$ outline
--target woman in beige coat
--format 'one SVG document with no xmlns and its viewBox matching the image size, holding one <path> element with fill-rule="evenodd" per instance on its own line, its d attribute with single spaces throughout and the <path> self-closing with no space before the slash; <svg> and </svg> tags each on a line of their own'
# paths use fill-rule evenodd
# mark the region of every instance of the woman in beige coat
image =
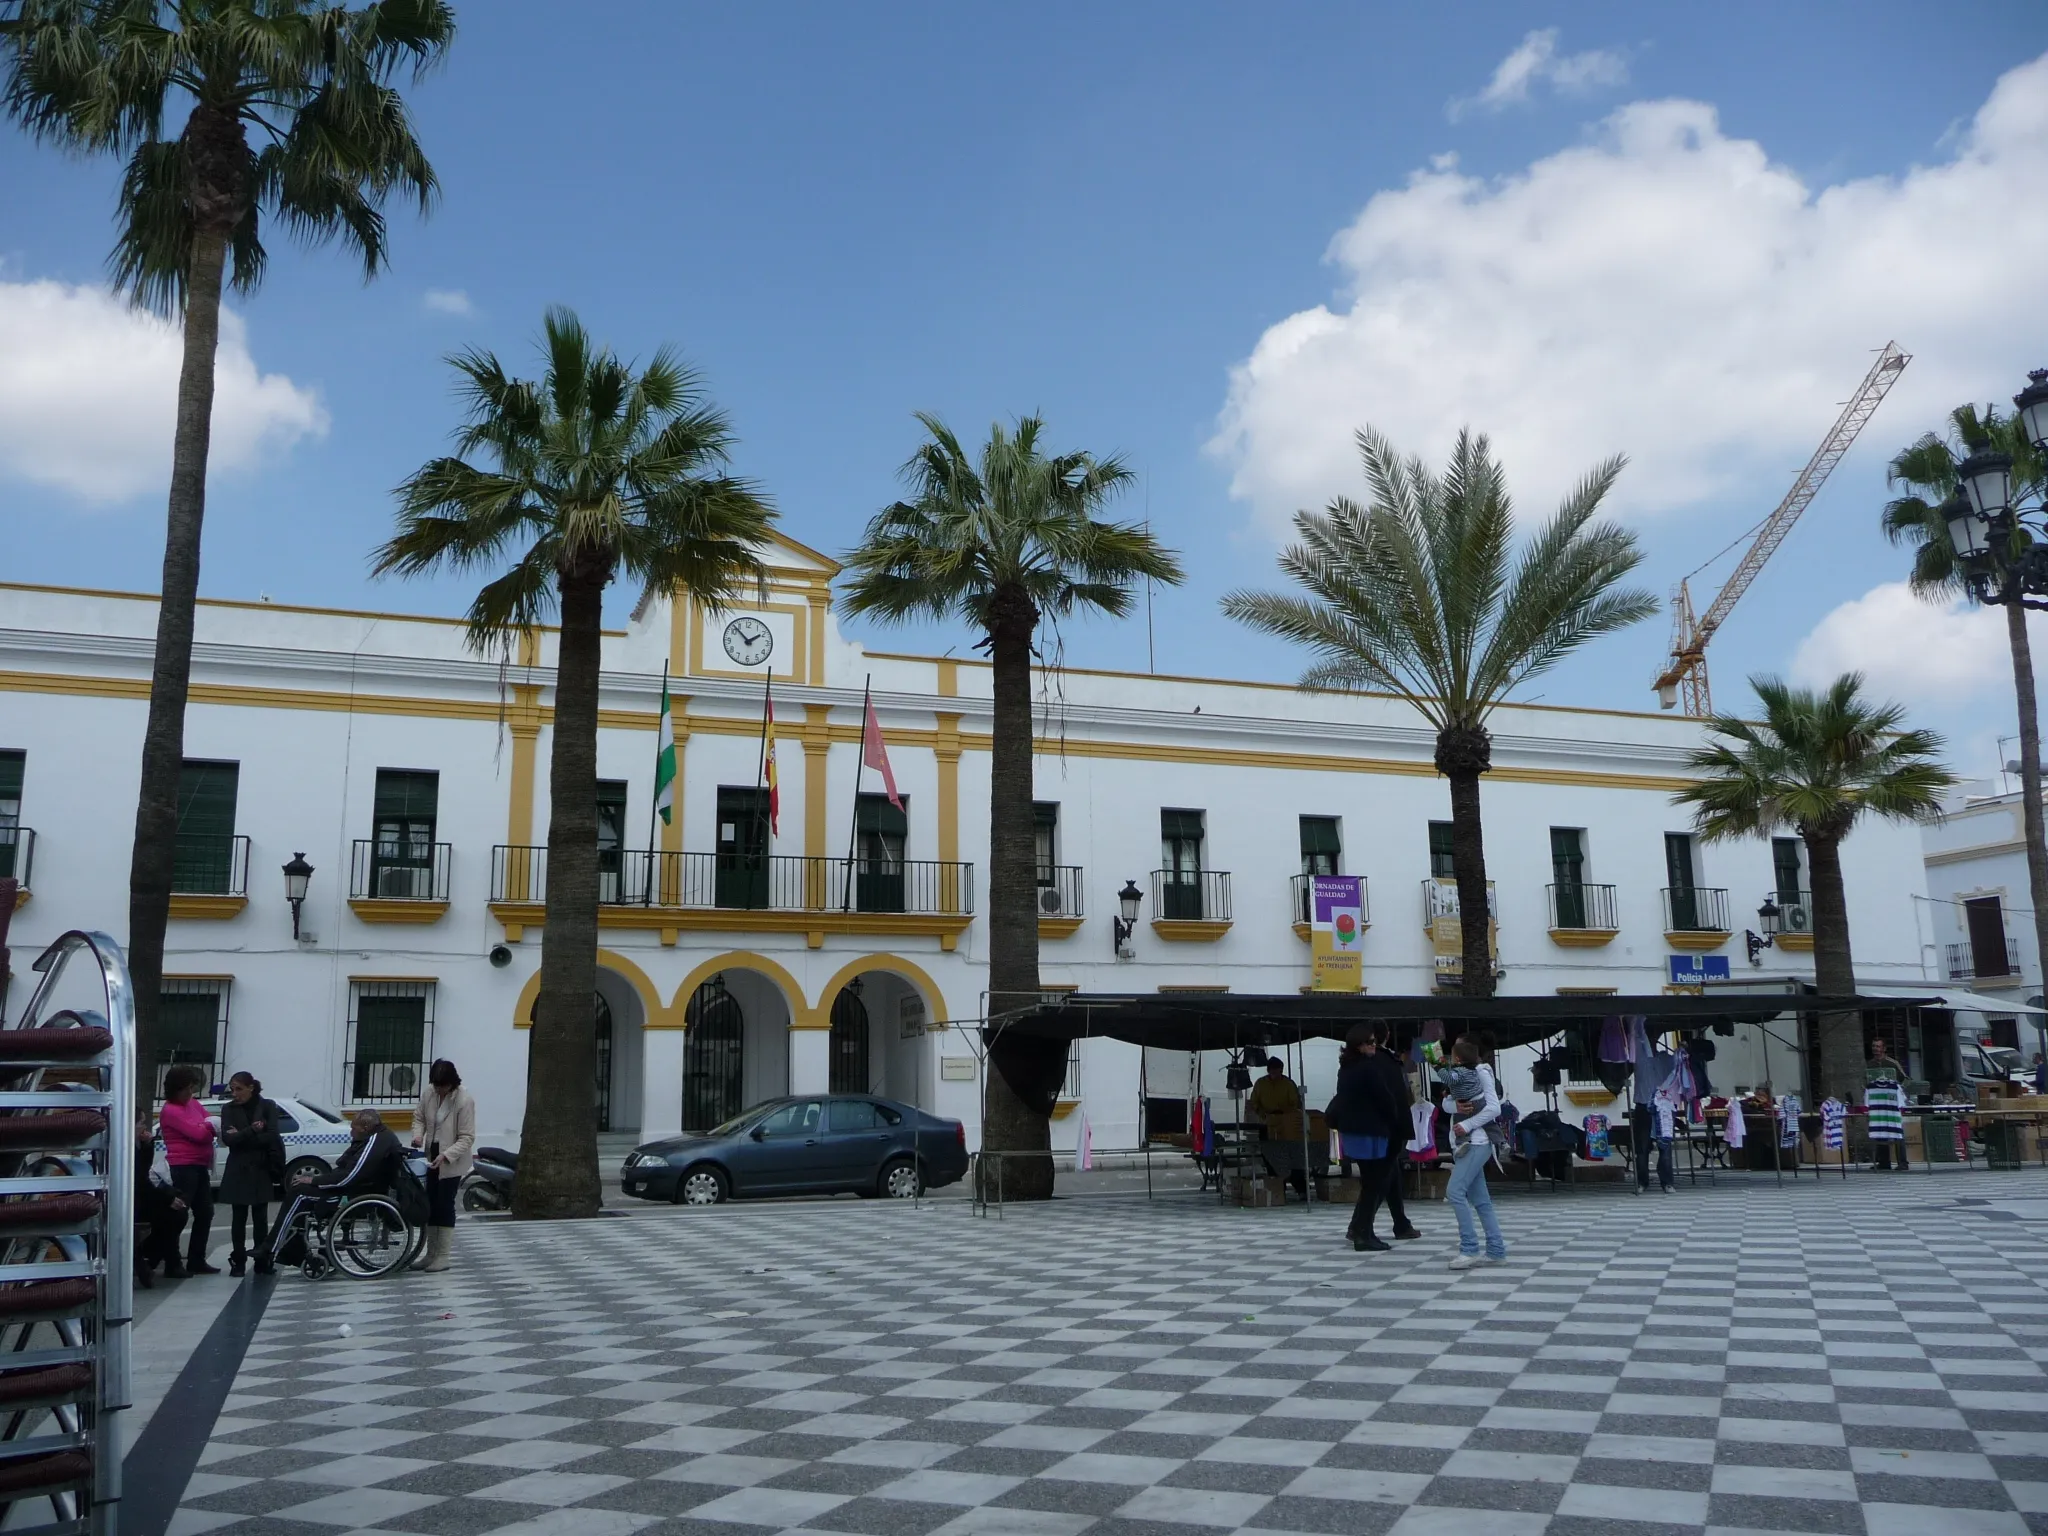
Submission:
<svg viewBox="0 0 2048 1536">
<path fill-rule="evenodd" d="M 462 1088 L 459 1074 L 451 1060 L 435 1060 L 416 1113 L 413 1145 L 424 1150 L 429 1160 L 427 1186 L 429 1210 L 428 1241 L 424 1254 L 412 1267 L 431 1274 L 450 1269 L 457 1197 L 463 1179 L 472 1171 L 476 1134 L 476 1112 L 473 1098 Z"/>
</svg>

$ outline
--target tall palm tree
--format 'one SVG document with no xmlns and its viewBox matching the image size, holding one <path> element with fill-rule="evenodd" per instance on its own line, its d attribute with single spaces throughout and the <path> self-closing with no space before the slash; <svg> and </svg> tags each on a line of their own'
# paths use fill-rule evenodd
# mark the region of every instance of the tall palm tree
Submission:
<svg viewBox="0 0 2048 1536">
<path fill-rule="evenodd" d="M 1951 412 L 1947 440 L 1929 432 L 1896 455 L 1888 467 L 1888 484 L 1905 492 L 1885 504 L 1881 524 L 1891 541 L 1913 548 L 1912 586 L 1921 597 L 1944 603 L 1968 591 L 1941 507 L 1957 490 L 1956 470 L 1963 459 L 1981 451 L 2001 451 L 2013 456 L 2015 493 L 2048 490 L 2048 472 L 2018 419 L 1988 405 L 1982 413 L 1967 403 Z M 2036 688 L 2025 609 L 2014 602 L 2004 607 L 2015 689 L 2020 750 L 2023 824 L 2037 955 L 2048 961 L 2048 824 L 2043 823 L 2041 746 Z M 2016 561 L 2031 537 L 2014 518 L 2007 560 Z"/>
<path fill-rule="evenodd" d="M 1494 977 L 1479 782 L 1491 765 L 1490 713 L 1516 689 L 1592 639 L 1634 623 L 1657 611 L 1653 595 L 1617 585 L 1643 558 L 1631 533 L 1593 517 L 1626 462 L 1617 456 L 1595 467 L 1564 499 L 1554 517 L 1516 551 L 1514 518 L 1504 476 L 1485 436 L 1462 431 L 1441 476 L 1417 458 L 1403 459 L 1385 437 L 1368 427 L 1356 434 L 1372 499 L 1366 507 L 1339 496 L 1322 512 L 1303 510 L 1294 518 L 1298 541 L 1283 551 L 1279 566 L 1306 595 L 1235 591 L 1222 600 L 1225 613 L 1264 632 L 1300 643 L 1318 658 L 1300 679 L 1304 689 L 1385 689 L 1408 701 L 1436 730 L 1435 765 L 1449 781 L 1465 996 L 1492 996 Z"/>
<path fill-rule="evenodd" d="M 1751 679 L 1764 718 L 1759 723 L 1727 715 L 1707 722 L 1714 739 L 1690 755 L 1689 768 L 1699 779 L 1673 797 L 1676 803 L 1693 806 L 1698 832 L 1710 842 L 1794 829 L 1805 845 L 1811 888 L 1816 986 L 1822 997 L 1853 997 L 1856 986 L 1840 853 L 1841 843 L 1865 816 L 1911 822 L 1933 814 L 1955 777 L 1935 759 L 1943 742 L 1934 732 L 1904 729 L 1901 706 L 1868 702 L 1860 694 L 1862 676 L 1850 672 L 1821 691 L 1796 689 L 1771 676 Z M 1847 1096 L 1863 1084 L 1863 1053 L 1857 1014 L 1833 1012 L 1820 1020 L 1821 1091 Z"/>
<path fill-rule="evenodd" d="M 177 400 L 160 599 L 132 856 L 128 960 L 135 985 L 138 1059 L 144 1092 L 154 1091 L 154 1038 L 174 863 L 177 809 L 201 544 L 220 308 L 224 282 L 253 293 L 266 265 L 262 226 L 273 219 L 310 244 L 337 243 L 359 258 L 367 280 L 386 264 L 383 204 L 396 191 L 428 209 L 438 186 L 392 79 L 409 62 L 415 78 L 441 60 L 453 37 L 453 10 L 439 0 L 392 0 L 352 8 L 310 0 L 0 0 L 0 53 L 5 55 L 5 110 L 34 135 L 79 151 L 126 156 L 111 265 L 114 282 L 145 307 L 183 320 L 183 356 Z"/>
<path fill-rule="evenodd" d="M 378 573 L 508 568 L 483 587 L 467 612 L 470 644 L 480 652 L 500 649 L 552 609 L 559 613 L 541 982 L 529 1044 L 528 1080 L 515 1215 L 542 1218 L 598 1213 L 594 1021 L 599 900 L 596 753 L 603 593 L 617 576 L 717 607 L 763 573 L 756 547 L 770 534 L 775 515 L 750 484 L 720 472 L 734 441 L 726 419 L 705 397 L 700 381 L 664 347 L 639 372 L 593 340 L 571 312 L 555 307 L 545 317 L 540 380 L 513 379 L 488 351 L 452 356 L 469 423 L 458 434 L 457 455 L 430 460 L 399 488 L 398 532 L 375 556 Z"/>
<path fill-rule="evenodd" d="M 980 632 L 993 665 L 989 913 L 990 1017 L 1036 1004 L 1039 994 L 1033 791 L 1031 671 L 1039 622 L 1089 610 L 1120 616 L 1129 610 L 1136 581 L 1179 582 L 1179 561 L 1141 525 L 1103 521 L 1096 514 L 1135 478 L 1120 459 L 1045 451 L 1041 418 L 1022 418 L 1011 432 L 996 423 L 976 459 L 937 416 L 918 413 L 928 436 L 903 468 L 910 495 L 879 512 L 846 562 L 851 578 L 841 592 L 841 611 L 888 620 L 956 616 Z M 1025 1041 L 998 1032 L 991 1037 L 984 1148 L 1008 1155 L 1002 1177 L 1006 1199 L 1044 1199 L 1052 1193 L 1049 1120 L 1067 1063 L 1063 1044 Z"/>
</svg>

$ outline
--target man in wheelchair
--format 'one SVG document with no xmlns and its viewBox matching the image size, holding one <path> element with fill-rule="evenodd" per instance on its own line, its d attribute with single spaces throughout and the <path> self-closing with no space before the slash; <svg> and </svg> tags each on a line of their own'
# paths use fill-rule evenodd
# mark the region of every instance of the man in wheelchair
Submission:
<svg viewBox="0 0 2048 1536">
<path fill-rule="evenodd" d="M 391 1193 L 404 1157 L 404 1148 L 374 1109 L 362 1109 L 351 1118 L 351 1143 L 329 1174 L 295 1180 L 287 1192 L 292 1198 L 275 1230 L 272 1248 L 273 1259 L 289 1266 L 301 1262 L 286 1253 L 288 1244 L 301 1253 L 307 1240 L 301 1226 L 325 1226 L 349 1199 Z"/>
</svg>

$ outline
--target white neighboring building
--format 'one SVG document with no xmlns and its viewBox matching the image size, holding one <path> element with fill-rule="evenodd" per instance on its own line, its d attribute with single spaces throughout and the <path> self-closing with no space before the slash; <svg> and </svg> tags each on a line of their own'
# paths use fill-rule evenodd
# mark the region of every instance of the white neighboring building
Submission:
<svg viewBox="0 0 2048 1536">
<path fill-rule="evenodd" d="M 2017 791 L 1999 792 L 1990 781 L 1972 781 L 1951 792 L 1940 820 L 1928 823 L 1922 831 L 1928 899 L 1923 929 L 1930 975 L 1966 985 L 1978 994 L 2024 1002 L 2039 1002 L 2043 987 L 2042 961 L 2036 940 L 2025 851 L 2022 795 Z M 2000 1044 L 2022 1049 L 2029 1057 L 2042 1046 L 2038 1039 L 2023 1039 L 2012 1019 L 1992 1014 L 1992 1032 Z"/>
<path fill-rule="evenodd" d="M 977 1124 L 981 1067 L 972 1030 L 983 992 L 990 674 L 980 662 L 864 651 L 840 638 L 828 612 L 834 563 L 786 540 L 773 548 L 769 599 L 719 615 L 657 598 L 606 638 L 599 759 L 607 796 L 599 1006 L 605 1041 L 599 1091 L 608 1127 L 651 1137 L 785 1091 L 870 1088 Z M 554 633 L 536 632 L 503 664 L 471 655 L 455 620 L 209 600 L 200 606 L 187 736 L 186 820 L 167 956 L 166 1036 L 188 1057 L 323 1104 L 410 1105 L 426 1060 L 454 1057 L 477 1096 L 486 1140 L 515 1139 L 526 1085 L 523 1030 L 537 991 Z M 1042 974 L 1048 990 L 1295 992 L 1310 980 L 1299 883 L 1305 869 L 1367 877 L 1364 985 L 1375 994 L 1428 994 L 1457 963 L 1445 786 L 1432 768 L 1432 733 L 1397 699 L 1306 695 L 1281 685 L 1072 670 L 1042 697 Z M 1747 969 L 1743 934 L 1767 895 L 1788 913 L 1771 971 L 1810 969 L 1797 842 L 1699 846 L 1671 797 L 1701 726 L 1683 717 L 1525 705 L 1500 709 L 1484 801 L 1503 993 L 1656 992 L 1679 976 Z M 11 937 L 18 969 L 64 927 L 124 928 L 129 845 L 155 613 L 152 597 L 0 585 L 0 845 L 30 890 Z M 1916 909 L 1926 890 L 1917 829 L 1861 829 L 1843 850 L 1861 979 L 1910 983 L 1923 977 Z M 1110 1041 L 1079 1048 L 1054 1135 L 1070 1148 L 1085 1116 L 1098 1149 L 1139 1140 L 1139 1051 Z M 664 665 L 673 679 L 681 764 L 677 819 L 650 835 L 655 725 Z M 860 702 L 869 678 L 905 805 L 897 814 L 868 772 L 855 831 Z M 780 826 L 764 837 L 757 791 L 764 669 L 773 666 Z M 1114 956 L 1110 919 L 1127 880 L 1145 892 L 1131 959 Z M 316 868 L 296 943 L 279 867 L 300 850 Z"/>
</svg>

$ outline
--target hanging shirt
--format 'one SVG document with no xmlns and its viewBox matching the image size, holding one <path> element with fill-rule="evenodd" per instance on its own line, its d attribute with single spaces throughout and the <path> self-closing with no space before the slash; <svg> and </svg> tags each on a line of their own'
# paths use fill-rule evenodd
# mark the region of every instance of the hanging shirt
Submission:
<svg viewBox="0 0 2048 1536">
<path fill-rule="evenodd" d="M 1777 1101 L 1777 1113 L 1779 1124 L 1779 1143 L 1781 1147 L 1790 1148 L 1796 1145 L 1799 1132 L 1798 1119 L 1802 1104 L 1797 1095 L 1787 1094 Z"/>
<path fill-rule="evenodd" d="M 1427 1102 L 1419 1102 L 1411 1106 L 1411 1120 L 1412 1134 L 1406 1150 L 1419 1157 L 1432 1158 L 1437 1154 L 1434 1130 L 1435 1107 Z"/>
<path fill-rule="evenodd" d="M 1746 1135 L 1746 1126 L 1740 1100 L 1731 1098 L 1728 1104 L 1724 1138 L 1727 1146 L 1732 1149 L 1739 1149 L 1743 1147 Z"/>
<path fill-rule="evenodd" d="M 1871 1083 L 1866 1089 L 1864 1097 L 1868 1118 L 1868 1135 L 1872 1141 L 1903 1142 L 1903 1092 L 1896 1082 Z"/>
<path fill-rule="evenodd" d="M 1609 1126 L 1608 1116 L 1594 1114 L 1585 1117 L 1581 1124 L 1586 1136 L 1586 1157 L 1590 1160 L 1603 1160 L 1610 1155 Z"/>
<path fill-rule="evenodd" d="M 1840 1150 L 1845 1144 L 1846 1105 L 1831 1096 L 1821 1104 L 1820 1109 L 1823 1125 L 1823 1145 L 1830 1150 Z"/>
<path fill-rule="evenodd" d="M 1608 1016 L 1603 1019 L 1597 1055 L 1600 1061 L 1612 1063 L 1634 1062 L 1634 1055 L 1628 1031 L 1621 1016 Z"/>
</svg>

